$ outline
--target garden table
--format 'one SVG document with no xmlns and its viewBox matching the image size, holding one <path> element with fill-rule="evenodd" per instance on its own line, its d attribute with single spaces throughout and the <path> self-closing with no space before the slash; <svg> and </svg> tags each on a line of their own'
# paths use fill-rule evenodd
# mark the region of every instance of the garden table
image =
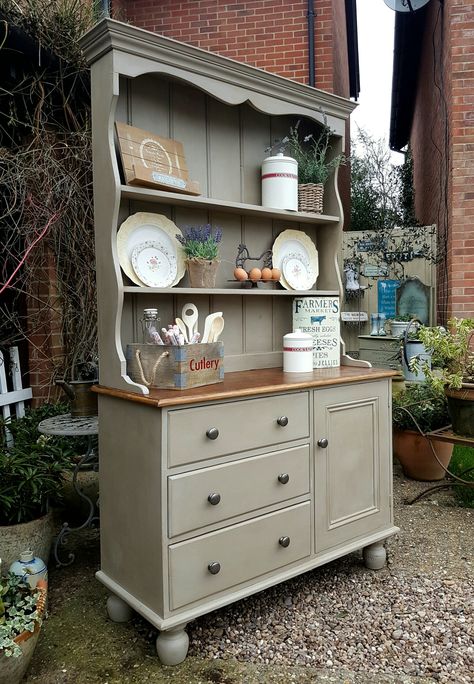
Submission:
<svg viewBox="0 0 474 684">
<path fill-rule="evenodd" d="M 69 560 L 65 562 L 61 561 L 58 555 L 59 546 L 65 545 L 69 534 L 91 526 L 99 520 L 96 511 L 96 506 L 90 497 L 86 496 L 77 483 L 78 472 L 87 467 L 92 467 L 96 472 L 98 468 L 98 451 L 95 447 L 98 430 L 98 416 L 71 416 L 71 414 L 62 414 L 41 421 L 38 426 L 38 430 L 41 434 L 62 437 L 88 437 L 87 451 L 77 462 L 74 468 L 72 483 L 74 489 L 78 496 L 85 500 L 89 508 L 89 512 L 85 521 L 77 527 L 70 527 L 69 523 L 65 522 L 56 539 L 53 550 L 55 559 L 58 567 L 71 564 L 76 556 L 69 552 Z"/>
</svg>

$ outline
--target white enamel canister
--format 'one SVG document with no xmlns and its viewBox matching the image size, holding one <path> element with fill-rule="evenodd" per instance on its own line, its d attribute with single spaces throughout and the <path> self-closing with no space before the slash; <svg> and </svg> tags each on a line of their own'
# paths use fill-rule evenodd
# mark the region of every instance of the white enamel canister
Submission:
<svg viewBox="0 0 474 684">
<path fill-rule="evenodd" d="M 281 209 L 298 210 L 298 178 L 297 171 L 298 165 L 296 160 L 281 153 L 267 158 L 262 162 L 262 206 Z"/>
<path fill-rule="evenodd" d="M 313 372 L 313 339 L 311 335 L 303 332 L 298 328 L 292 333 L 286 334 L 283 338 L 283 372 Z"/>
</svg>

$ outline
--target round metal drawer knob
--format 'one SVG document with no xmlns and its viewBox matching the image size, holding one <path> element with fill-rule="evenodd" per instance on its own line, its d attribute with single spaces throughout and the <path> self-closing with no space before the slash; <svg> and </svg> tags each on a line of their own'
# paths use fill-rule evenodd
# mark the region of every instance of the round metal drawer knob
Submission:
<svg viewBox="0 0 474 684">
<path fill-rule="evenodd" d="M 214 492 L 210 494 L 209 495 L 207 499 L 210 504 L 215 505 L 219 504 L 221 500 L 221 497 L 219 493 L 215 492 Z"/>
<path fill-rule="evenodd" d="M 213 427 L 214 428 L 210 428 L 206 431 L 206 435 L 209 439 L 214 440 L 219 436 L 219 431 L 217 428 Z"/>
<path fill-rule="evenodd" d="M 286 536 L 282 536 L 279 540 L 279 543 L 282 547 L 287 548 L 290 544 L 290 537 Z"/>
<path fill-rule="evenodd" d="M 208 564 L 208 569 L 211 574 L 215 575 L 219 573 L 221 569 L 221 566 L 219 562 L 215 561 Z"/>
<path fill-rule="evenodd" d="M 288 473 L 283 473 L 278 476 L 278 481 L 282 484 L 286 484 L 288 483 L 290 478 Z"/>
<path fill-rule="evenodd" d="M 281 416 L 277 418 L 277 424 L 283 427 L 287 426 L 288 424 L 288 417 L 286 416 Z"/>
<path fill-rule="evenodd" d="M 321 448 L 327 448 L 328 444 L 328 439 L 326 438 L 322 438 L 317 441 L 317 445 Z"/>
</svg>

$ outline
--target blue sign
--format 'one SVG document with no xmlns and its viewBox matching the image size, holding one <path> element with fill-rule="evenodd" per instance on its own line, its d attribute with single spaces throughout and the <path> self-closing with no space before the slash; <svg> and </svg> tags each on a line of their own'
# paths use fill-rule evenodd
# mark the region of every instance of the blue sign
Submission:
<svg viewBox="0 0 474 684">
<path fill-rule="evenodd" d="M 387 280 L 379 280 L 377 285 L 378 291 L 377 290 L 378 298 L 378 313 L 385 313 L 387 319 L 392 318 L 396 316 L 396 293 L 401 281 L 397 280 L 385 279 Z"/>
</svg>

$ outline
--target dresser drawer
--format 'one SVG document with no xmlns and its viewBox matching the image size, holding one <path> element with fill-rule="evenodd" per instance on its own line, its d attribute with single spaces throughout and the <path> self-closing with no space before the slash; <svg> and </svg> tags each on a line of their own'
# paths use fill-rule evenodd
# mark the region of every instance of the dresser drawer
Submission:
<svg viewBox="0 0 474 684">
<path fill-rule="evenodd" d="M 169 531 L 170 537 L 218 522 L 308 493 L 310 484 L 309 477 L 310 464 L 309 453 L 309 444 L 253 457 L 174 476 L 168 477 Z"/>
<path fill-rule="evenodd" d="M 169 547 L 170 606 L 172 610 L 219 592 L 306 557 L 310 555 L 310 502 L 301 504 L 205 535 Z M 289 545 L 285 547 L 279 541 L 286 542 L 289 537 Z M 211 569 L 218 572 L 212 574 Z"/>
<path fill-rule="evenodd" d="M 198 407 L 173 410 L 168 413 L 168 462 L 170 466 L 176 466 L 267 446 L 280 445 L 292 440 L 309 437 L 309 392 L 298 393 L 251 399 L 221 404 L 214 404 Z"/>
</svg>

